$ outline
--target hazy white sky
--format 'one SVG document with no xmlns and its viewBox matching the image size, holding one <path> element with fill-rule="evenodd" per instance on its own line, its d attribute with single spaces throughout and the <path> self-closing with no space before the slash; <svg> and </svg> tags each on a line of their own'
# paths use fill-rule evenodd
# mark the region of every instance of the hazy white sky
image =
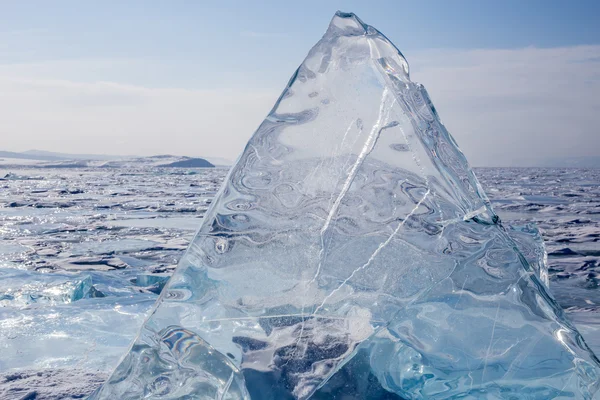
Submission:
<svg viewBox="0 0 600 400">
<path fill-rule="evenodd" d="M 330 7 L 314 4 L 313 13 L 286 20 L 285 8 L 262 6 L 250 13 L 232 2 L 210 7 L 186 2 L 129 4 L 125 10 L 118 2 L 102 2 L 103 6 L 74 7 L 76 3 L 58 1 L 51 9 L 40 1 L 38 10 L 2 3 L 0 38 L 0 150 L 21 151 L 35 149 L 64 152 L 149 155 L 166 153 L 234 159 L 271 107 L 294 70 L 323 31 L 336 8 L 355 10 L 365 21 L 379 28 L 404 52 L 411 66 L 412 79 L 425 85 L 446 125 L 473 165 L 501 165 L 534 164 L 536 160 L 563 156 L 595 156 L 600 151 L 600 45 L 597 28 L 584 17 L 592 3 L 580 2 L 569 7 L 581 8 L 576 25 L 554 23 L 565 18 L 560 9 L 550 11 L 545 19 L 497 21 L 507 16 L 491 9 L 479 11 L 488 21 L 464 15 L 460 26 L 444 22 L 445 10 L 414 8 L 415 21 L 405 26 L 359 3 L 345 7 L 337 2 Z M 416 22 L 429 11 L 434 28 Z M 381 2 L 381 8 L 397 7 L 396 2 Z M 532 31 L 529 35 L 522 26 L 528 23 Z"/>
</svg>

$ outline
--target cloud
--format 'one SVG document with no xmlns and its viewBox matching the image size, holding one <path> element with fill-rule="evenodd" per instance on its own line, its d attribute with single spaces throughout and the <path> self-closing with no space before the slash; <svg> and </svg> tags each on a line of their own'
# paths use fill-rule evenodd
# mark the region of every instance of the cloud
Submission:
<svg viewBox="0 0 600 400">
<path fill-rule="evenodd" d="M 409 58 L 412 79 L 425 85 L 446 126 L 453 135 L 471 162 L 476 165 L 534 165 L 545 159 L 575 156 L 587 156 L 596 155 L 600 146 L 599 128 L 600 124 L 600 46 L 577 46 L 561 48 L 528 48 L 504 50 L 442 50 L 417 52 Z"/>
<path fill-rule="evenodd" d="M 146 155 L 167 153 L 235 158 L 276 100 L 280 90 L 240 88 L 235 87 L 203 89 L 160 88 L 109 81 L 95 82 L 84 81 L 100 71 L 118 72 L 132 65 L 128 60 L 79 60 L 0 66 L 0 148 L 7 150 L 26 150 L 32 148 L 66 152 L 87 152 Z M 429 50 L 406 54 L 411 66 L 411 78 L 426 86 L 442 119 L 473 165 L 533 165 L 546 158 L 596 155 L 600 146 L 600 46 L 577 46 L 561 48 L 535 48 L 480 50 Z M 272 87 L 281 88 L 285 82 L 272 82 Z"/>
<path fill-rule="evenodd" d="M 162 88 L 158 89 L 108 82 L 84 83 L 56 80 L 32 79 L 8 79 L 0 77 L 0 111 L 2 146 L 12 150 L 25 150 L 31 148 L 68 152 L 87 152 L 114 154 L 136 154 L 145 155 L 169 153 L 191 155 L 219 156 L 234 159 L 267 113 L 277 97 L 277 93 L 268 91 L 242 91 L 230 89 L 208 90 L 194 90 Z"/>
</svg>

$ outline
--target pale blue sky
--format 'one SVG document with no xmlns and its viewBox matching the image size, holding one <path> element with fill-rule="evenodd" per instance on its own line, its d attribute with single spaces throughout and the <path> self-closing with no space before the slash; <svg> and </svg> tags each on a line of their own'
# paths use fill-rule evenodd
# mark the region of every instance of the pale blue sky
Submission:
<svg viewBox="0 0 600 400">
<path fill-rule="evenodd" d="M 554 157 L 567 150 L 570 156 L 596 154 L 600 144 L 597 131 L 600 77 L 600 1 L 326 1 L 278 2 L 222 1 L 0 1 L 0 107 L 2 149 L 19 151 L 35 147 L 53 151 L 102 152 L 129 154 L 177 153 L 190 154 L 190 148 L 198 148 L 196 154 L 234 158 L 313 44 L 319 40 L 335 10 L 352 11 L 387 35 L 404 53 L 412 67 L 414 79 L 426 85 L 448 127 L 466 153 L 477 164 L 485 164 L 488 157 L 477 156 L 487 142 L 495 142 L 503 164 L 519 163 L 528 157 L 527 149 L 506 155 L 512 143 L 530 132 L 529 146 L 544 141 L 539 158 Z M 225 107 L 234 96 L 237 121 L 228 128 L 222 128 L 224 115 L 214 111 Z M 477 123 L 468 116 L 475 110 Z"/>
</svg>

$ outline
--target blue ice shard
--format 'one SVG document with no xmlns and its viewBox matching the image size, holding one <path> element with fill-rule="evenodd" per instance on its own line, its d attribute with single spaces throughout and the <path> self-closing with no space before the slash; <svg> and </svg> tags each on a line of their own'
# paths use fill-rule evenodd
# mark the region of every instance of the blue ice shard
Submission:
<svg viewBox="0 0 600 400">
<path fill-rule="evenodd" d="M 589 399 L 598 388 L 600 364 L 573 325 L 569 323 L 540 278 L 540 267 L 532 266 L 493 211 L 465 158 L 442 124 L 423 86 L 410 81 L 408 63 L 389 39 L 351 14 L 337 12 L 325 34 L 298 69 L 270 113 L 253 135 L 206 215 L 203 224 L 125 358 L 93 399 L 242 399 L 265 400 L 306 399 Z"/>
</svg>

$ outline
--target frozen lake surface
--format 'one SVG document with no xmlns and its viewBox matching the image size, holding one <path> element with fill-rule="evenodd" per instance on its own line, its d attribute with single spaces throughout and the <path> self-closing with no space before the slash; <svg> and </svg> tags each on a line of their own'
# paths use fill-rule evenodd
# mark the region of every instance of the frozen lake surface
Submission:
<svg viewBox="0 0 600 400">
<path fill-rule="evenodd" d="M 57 399 L 80 398 L 95 389 L 115 366 L 129 345 L 202 220 L 203 215 L 227 173 L 225 169 L 183 169 L 139 168 L 125 169 L 79 168 L 47 169 L 37 168 L 4 170 L 0 169 L 0 399 L 41 398 Z M 600 169 L 538 169 L 480 168 L 475 171 L 501 219 L 509 223 L 535 222 L 542 231 L 547 248 L 551 291 L 596 353 L 600 353 Z"/>
</svg>

